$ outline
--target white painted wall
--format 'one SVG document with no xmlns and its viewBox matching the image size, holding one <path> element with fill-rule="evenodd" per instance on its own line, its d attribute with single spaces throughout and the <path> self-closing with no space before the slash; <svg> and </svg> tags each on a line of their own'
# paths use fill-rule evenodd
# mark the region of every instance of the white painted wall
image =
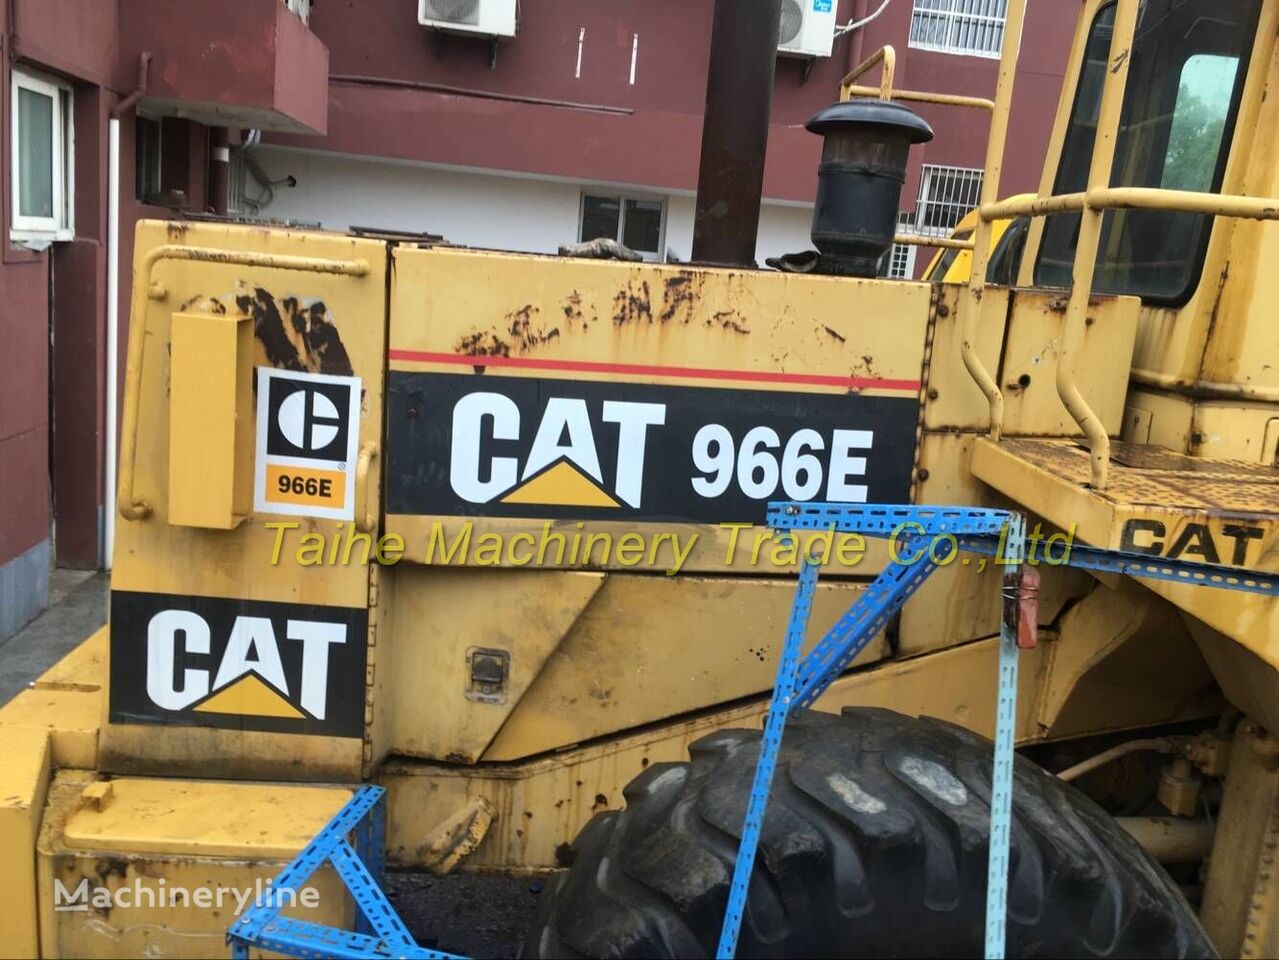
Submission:
<svg viewBox="0 0 1279 960">
<path fill-rule="evenodd" d="M 297 187 L 277 186 L 274 201 L 260 212 L 263 217 L 319 222 L 327 229 L 342 230 L 356 226 L 441 234 L 449 241 L 460 245 L 538 253 L 555 253 L 561 243 L 577 241 L 581 192 L 595 185 L 504 174 L 440 168 L 407 163 L 263 146 L 255 155 L 272 180 L 294 175 Z M 811 208 L 764 203 L 757 248 L 757 260 L 810 248 Z M 691 255 L 694 203 L 692 195 L 667 195 L 666 246 L 673 256 L 685 262 Z M 602 188 L 661 196 L 660 191 L 598 184 Z"/>
</svg>

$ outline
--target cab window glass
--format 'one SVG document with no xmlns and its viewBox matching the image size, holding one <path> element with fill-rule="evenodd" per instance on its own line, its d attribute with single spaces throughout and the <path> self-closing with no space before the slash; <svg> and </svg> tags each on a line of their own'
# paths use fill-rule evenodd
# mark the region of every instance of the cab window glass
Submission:
<svg viewBox="0 0 1279 960">
<path fill-rule="evenodd" d="M 1161 182 L 1162 188 L 1202 192 L 1211 189 L 1217 163 L 1217 148 L 1222 139 L 1239 65 L 1237 58 L 1203 54 L 1190 57 L 1182 71 Z"/>
<path fill-rule="evenodd" d="M 1219 192 L 1251 45 L 1256 32 L 1261 0 L 1145 0 L 1141 6 L 1117 141 L 1111 185 Z M 1197 285 L 1213 219 L 1203 214 L 1145 210 L 1112 210 L 1105 213 L 1094 287 L 1101 292 L 1135 294 L 1149 302 L 1171 304 L 1186 302 Z M 1054 189 L 1057 194 L 1085 191 L 1116 9 L 1113 4 L 1098 11 L 1085 50 L 1085 61 Z M 1047 220 L 1035 275 L 1037 285 L 1067 287 L 1070 283 L 1080 219 L 1079 213 L 1054 215 Z"/>
</svg>

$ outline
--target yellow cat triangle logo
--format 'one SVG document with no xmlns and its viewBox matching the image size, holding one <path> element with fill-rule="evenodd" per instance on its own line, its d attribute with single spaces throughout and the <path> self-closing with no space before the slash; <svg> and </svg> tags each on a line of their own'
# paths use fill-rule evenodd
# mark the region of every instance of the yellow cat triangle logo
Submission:
<svg viewBox="0 0 1279 960">
<path fill-rule="evenodd" d="M 620 504 L 601 489 L 589 478 L 566 460 L 561 460 L 503 497 L 501 502 L 511 504 L 524 504 L 620 508 Z"/>
<path fill-rule="evenodd" d="M 275 690 L 255 674 L 249 673 L 210 697 L 193 709 L 198 712 L 262 716 L 295 719 L 307 719 L 304 714 L 288 702 Z"/>
</svg>

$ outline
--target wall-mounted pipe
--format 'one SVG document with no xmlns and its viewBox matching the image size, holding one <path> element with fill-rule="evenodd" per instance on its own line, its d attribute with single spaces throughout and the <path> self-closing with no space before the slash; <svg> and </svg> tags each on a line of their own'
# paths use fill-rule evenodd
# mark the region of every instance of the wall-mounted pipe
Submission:
<svg viewBox="0 0 1279 960">
<path fill-rule="evenodd" d="M 207 204 L 210 211 L 216 215 L 226 215 L 228 211 L 230 151 L 227 128 L 214 127 L 209 129 L 209 161 L 207 185 Z"/>
<path fill-rule="evenodd" d="M 111 569 L 114 543 L 117 470 L 118 403 L 119 271 L 120 228 L 119 223 L 120 193 L 120 117 L 135 106 L 148 90 L 151 53 L 143 52 L 139 57 L 136 88 L 111 110 L 108 121 L 107 224 L 106 277 L 106 389 L 102 553 L 100 565 L 105 569 Z"/>
</svg>

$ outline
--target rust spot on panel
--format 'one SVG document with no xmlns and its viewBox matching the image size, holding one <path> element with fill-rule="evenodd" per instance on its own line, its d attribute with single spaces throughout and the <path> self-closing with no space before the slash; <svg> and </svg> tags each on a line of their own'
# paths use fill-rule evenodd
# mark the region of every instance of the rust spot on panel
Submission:
<svg viewBox="0 0 1279 960">
<path fill-rule="evenodd" d="M 199 294 L 189 298 L 180 305 L 179 312 L 186 313 L 204 313 L 224 316 L 228 312 L 225 304 L 217 298 Z"/>
<path fill-rule="evenodd" d="M 512 341 L 515 345 L 517 353 L 526 353 L 537 347 L 560 337 L 559 327 L 546 328 L 535 322 L 539 313 L 539 308 L 531 304 L 527 304 L 519 309 L 508 314 L 505 318 Z"/>
<path fill-rule="evenodd" d="M 562 308 L 565 319 L 570 328 L 574 323 L 586 321 L 582 308 L 582 300 L 580 292 L 575 289 L 566 299 Z"/>
<path fill-rule="evenodd" d="M 180 242 L 184 240 L 188 230 L 188 225 L 185 221 L 171 220 L 166 223 L 166 232 L 170 240 Z"/>
<path fill-rule="evenodd" d="M 475 763 L 475 759 L 466 753 L 454 751 L 447 754 L 445 758 L 446 762 L 455 763 L 466 764 L 470 765 Z"/>
<path fill-rule="evenodd" d="M 1230 265 L 1228 260 L 1222 270 L 1214 297 L 1205 338 L 1205 343 L 1209 344 L 1213 343 L 1215 331 L 1218 324 L 1226 282 L 1228 278 Z M 1239 357 L 1235 356 L 1227 359 L 1237 363 Z"/>
<path fill-rule="evenodd" d="M 511 356 L 511 345 L 492 331 L 474 331 L 460 339 L 455 345 L 455 352 L 466 355 L 481 356 Z"/>
<path fill-rule="evenodd" d="M 540 346 L 559 338 L 561 334 L 560 327 L 545 327 L 539 320 L 539 308 L 531 303 L 507 314 L 500 329 L 474 330 L 454 343 L 454 352 L 474 356 L 495 356 L 506 357 L 528 353 Z M 475 365 L 476 373 L 484 373 L 484 365 Z"/>
<path fill-rule="evenodd" d="M 638 282 L 630 281 L 625 288 L 619 290 L 614 299 L 613 323 L 617 326 L 622 326 L 628 323 L 637 323 L 643 320 L 652 323 L 654 319 L 652 310 L 650 289 L 648 280 Z"/>
<path fill-rule="evenodd" d="M 262 347 L 270 365 L 280 369 L 332 375 L 349 376 L 353 374 L 352 364 L 337 327 L 325 303 L 321 300 L 305 301 L 291 295 L 280 300 L 263 287 L 250 287 L 240 282 L 235 295 L 235 302 L 240 311 L 253 319 L 255 336 Z"/>
<path fill-rule="evenodd" d="M 122 879 L 126 879 L 129 864 L 126 860 L 116 857 L 105 857 L 97 860 L 94 870 L 97 876 L 104 882 L 114 875 Z"/>
<path fill-rule="evenodd" d="M 823 329 L 828 335 L 840 343 L 845 343 L 847 338 L 843 335 L 839 333 L 829 326 L 824 326 Z"/>
<path fill-rule="evenodd" d="M 751 332 L 744 320 L 734 309 L 716 312 L 706 322 L 706 327 L 717 326 L 725 330 L 745 335 Z"/>
<path fill-rule="evenodd" d="M 663 282 L 663 306 L 658 318 L 660 322 L 667 323 L 678 318 L 681 323 L 689 323 L 694 313 L 696 301 L 704 283 L 705 275 L 688 270 L 684 270 L 665 278 Z"/>
<path fill-rule="evenodd" d="M 308 368 L 324 374 L 341 375 L 350 375 L 354 372 L 350 359 L 324 302 L 318 300 L 306 305 L 301 305 L 296 298 L 286 297 L 283 304 L 293 327 L 303 339 L 310 362 Z"/>
</svg>

